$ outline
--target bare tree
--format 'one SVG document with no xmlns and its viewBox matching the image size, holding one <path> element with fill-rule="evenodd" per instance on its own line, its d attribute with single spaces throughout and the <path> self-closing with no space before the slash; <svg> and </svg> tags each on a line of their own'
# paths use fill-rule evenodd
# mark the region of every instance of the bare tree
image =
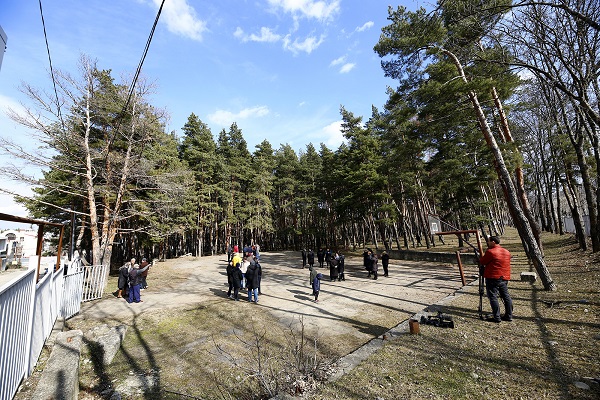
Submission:
<svg viewBox="0 0 600 400">
<path fill-rule="evenodd" d="M 22 85 L 22 92 L 35 104 L 21 113 L 10 111 L 9 116 L 19 124 L 32 130 L 40 146 L 33 150 L 27 150 L 16 140 L 0 139 L 0 149 L 6 154 L 10 154 L 31 166 L 46 171 L 42 178 L 18 174 L 8 169 L 0 171 L 6 176 L 38 187 L 36 194 L 27 204 L 32 205 L 40 202 L 49 204 L 56 210 L 75 212 L 84 217 L 83 225 L 90 232 L 92 264 L 110 264 L 113 243 L 123 222 L 131 218 L 143 216 L 143 210 L 134 206 L 137 200 L 146 198 L 146 190 L 166 190 L 166 186 L 158 184 L 160 180 L 151 177 L 153 164 L 145 159 L 145 152 L 162 132 L 161 120 L 165 119 L 165 114 L 149 105 L 145 99 L 153 87 L 142 81 L 137 83 L 131 97 L 127 103 L 127 85 L 115 84 L 109 72 L 98 70 L 94 61 L 82 55 L 80 62 L 81 78 L 75 78 L 60 71 L 56 73 L 57 96 L 45 94 L 26 84 Z M 72 208 L 73 199 L 78 200 L 79 210 Z M 58 197 L 51 197 L 50 193 L 58 193 Z"/>
</svg>

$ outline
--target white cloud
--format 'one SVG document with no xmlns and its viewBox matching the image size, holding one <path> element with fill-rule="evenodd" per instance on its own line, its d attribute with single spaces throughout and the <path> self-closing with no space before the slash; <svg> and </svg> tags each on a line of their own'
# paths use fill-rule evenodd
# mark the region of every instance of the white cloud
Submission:
<svg viewBox="0 0 600 400">
<path fill-rule="evenodd" d="M 256 107 L 243 109 L 236 113 L 226 110 L 218 110 L 213 113 L 208 115 L 208 119 L 212 122 L 218 124 L 222 126 L 228 126 L 235 122 L 247 119 L 264 117 L 270 113 L 269 107 L 265 106 L 258 106 Z"/>
<path fill-rule="evenodd" d="M 240 39 L 244 42 L 252 41 L 257 42 L 271 42 L 271 43 L 280 41 L 282 38 L 282 36 L 273 32 L 270 28 L 266 27 L 261 27 L 260 35 L 252 34 L 249 35 L 245 34 L 241 27 L 237 27 L 236 31 L 234 32 L 234 36 Z"/>
<path fill-rule="evenodd" d="M 350 72 L 354 68 L 356 64 L 354 63 L 347 63 L 343 65 L 339 72 L 342 73 L 346 73 Z"/>
<path fill-rule="evenodd" d="M 351 71 L 357 65 L 354 63 L 346 63 L 346 56 L 342 56 L 338 58 L 332 61 L 331 60 L 330 67 L 332 67 L 337 66 L 343 64 L 339 71 L 341 73 L 347 73 Z"/>
<path fill-rule="evenodd" d="M 202 35 L 207 29 L 206 22 L 198 18 L 195 9 L 187 3 L 187 0 L 169 0 L 164 3 L 163 9 L 161 14 L 161 18 L 167 25 L 168 30 L 173 33 L 179 35 L 195 40 L 202 41 Z M 163 0 L 153 0 L 155 5 L 159 7 Z"/>
<path fill-rule="evenodd" d="M 346 56 L 342 56 L 338 58 L 332 61 L 331 60 L 330 67 L 335 66 L 344 63 L 346 59 Z"/>
<path fill-rule="evenodd" d="M 326 126 L 322 129 L 322 133 L 326 138 L 324 142 L 329 148 L 336 148 L 340 146 L 345 140 L 345 138 L 342 132 L 342 121 L 340 120 L 332 123 Z"/>
<path fill-rule="evenodd" d="M 334 15 L 340 11 L 340 0 L 334 0 L 329 2 L 325 1 L 305 0 L 268 0 L 269 4 L 276 8 L 280 8 L 284 11 L 295 15 L 299 14 L 307 18 L 313 18 L 324 21 L 332 19 Z"/>
<path fill-rule="evenodd" d="M 289 50 L 295 54 L 297 54 L 302 51 L 309 54 L 321 45 L 324 41 L 324 37 L 323 35 L 318 39 L 313 36 L 308 37 L 303 41 L 301 42 L 296 39 L 292 42 L 289 34 L 283 38 L 283 46 L 285 50 Z"/>
<path fill-rule="evenodd" d="M 358 32 L 362 32 L 367 30 L 373 27 L 374 23 L 373 21 L 369 21 L 367 22 L 361 26 L 356 28 L 355 31 Z"/>
<path fill-rule="evenodd" d="M 0 94 L 0 111 L 4 112 L 8 111 L 9 108 L 17 112 L 22 112 L 25 110 L 24 109 L 20 103 L 16 100 L 15 100 L 10 97 Z"/>
</svg>

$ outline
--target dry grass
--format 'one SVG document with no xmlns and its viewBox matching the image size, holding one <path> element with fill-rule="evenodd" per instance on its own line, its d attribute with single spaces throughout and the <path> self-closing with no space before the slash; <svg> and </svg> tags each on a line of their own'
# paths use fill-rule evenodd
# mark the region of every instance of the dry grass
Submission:
<svg viewBox="0 0 600 400">
<path fill-rule="evenodd" d="M 514 304 L 515 321 L 496 324 L 480 321 L 476 312 L 479 298 L 477 287 L 471 286 L 466 294 L 459 296 L 448 306 L 439 309 L 454 316 L 456 329 L 445 329 L 421 325 L 421 335 L 406 335 L 389 343 L 379 352 L 337 382 L 328 385 L 309 399 L 419 399 L 423 398 L 442 399 L 531 399 L 535 398 L 556 399 L 600 399 L 600 341 L 599 306 L 600 270 L 599 257 L 577 250 L 575 242 L 569 236 L 545 235 L 545 255 L 553 278 L 559 289 L 553 292 L 544 291 L 539 281 L 533 285 L 519 281 L 515 274 L 509 288 Z M 527 270 L 525 260 L 515 238 L 505 244 L 514 253 L 517 266 L 513 270 Z M 590 386 L 588 391 L 575 386 L 575 382 L 583 382 Z M 489 302 L 484 298 L 484 310 L 489 310 Z"/>
<path fill-rule="evenodd" d="M 509 287 L 514 302 L 515 320 L 511 323 L 492 324 L 479 320 L 477 313 L 479 298 L 477 286 L 470 286 L 450 304 L 438 309 L 454 317 L 456 329 L 445 329 L 421 325 L 421 335 L 405 334 L 385 343 L 384 347 L 336 382 L 316 382 L 326 377 L 328 364 L 362 345 L 351 335 L 337 338 L 307 337 L 301 362 L 296 345 L 303 342 L 300 331 L 290 329 L 252 304 L 218 300 L 207 302 L 197 307 L 163 310 L 143 315 L 132 322 L 121 350 L 110 366 L 102 367 L 94 358 L 94 347 L 86 347 L 82 355 L 80 378 L 80 399 L 109 399 L 116 388 L 126 399 L 256 399 L 268 397 L 268 381 L 304 391 L 304 399 L 485 399 L 489 398 L 518 399 L 540 398 L 559 399 L 600 399 L 599 379 L 600 375 L 600 295 L 600 270 L 599 257 L 577 250 L 575 242 L 568 236 L 544 235 L 546 258 L 553 278 L 558 285 L 558 291 L 546 292 L 538 281 L 534 285 L 518 281 L 518 271 L 530 270 L 514 231 L 509 231 L 502 240 L 514 255 L 513 280 Z M 176 286 L 171 270 L 162 267 L 154 270 L 151 279 Z M 363 323 L 363 328 L 395 325 L 401 321 L 371 321 L 367 313 L 355 316 Z M 302 382 L 294 364 L 300 363 L 314 374 Z M 456 251 L 456 243 L 446 237 L 447 246 L 436 246 L 436 251 Z M 79 320 L 74 328 L 87 330 L 95 321 Z M 574 384 L 579 381 L 589 384 L 590 390 L 579 389 Z M 116 278 L 112 276 L 108 287 L 116 287 Z M 484 310 L 489 310 L 489 302 L 484 298 Z M 258 369 L 257 359 L 263 363 Z"/>
</svg>

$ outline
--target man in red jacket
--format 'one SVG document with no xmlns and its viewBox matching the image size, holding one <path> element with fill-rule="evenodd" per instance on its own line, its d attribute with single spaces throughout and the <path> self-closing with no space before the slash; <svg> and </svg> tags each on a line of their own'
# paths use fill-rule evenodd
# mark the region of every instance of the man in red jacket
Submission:
<svg viewBox="0 0 600 400">
<path fill-rule="evenodd" d="M 496 236 L 490 236 L 487 241 L 488 248 L 485 253 L 480 259 L 480 264 L 485 266 L 483 275 L 485 279 L 487 295 L 489 299 L 492 310 L 492 316 L 487 318 L 487 321 L 499 323 L 501 320 L 512 321 L 512 301 L 507 286 L 510 279 L 511 270 L 510 261 L 511 255 L 509 251 L 499 245 L 501 240 Z M 498 296 L 503 300 L 505 308 L 505 313 L 501 318 Z"/>
</svg>

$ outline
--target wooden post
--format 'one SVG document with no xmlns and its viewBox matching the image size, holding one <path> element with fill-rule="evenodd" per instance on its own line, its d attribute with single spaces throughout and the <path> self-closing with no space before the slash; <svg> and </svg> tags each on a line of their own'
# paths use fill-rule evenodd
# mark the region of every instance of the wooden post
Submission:
<svg viewBox="0 0 600 400">
<path fill-rule="evenodd" d="M 36 278 L 36 283 L 39 282 L 40 269 L 41 263 L 41 257 L 43 246 L 43 239 L 44 225 L 40 224 L 38 227 L 37 243 L 36 250 L 36 254 L 38 257 L 37 273 Z"/>
<path fill-rule="evenodd" d="M 456 251 L 457 260 L 460 273 L 461 277 L 462 285 L 465 286 L 466 286 L 466 282 L 465 280 L 463 268 L 460 256 L 460 251 Z"/>
<path fill-rule="evenodd" d="M 63 224 L 61 227 L 59 238 L 59 242 L 57 248 L 57 259 L 55 267 L 55 271 L 56 271 L 60 268 L 61 256 L 62 249 L 62 245 L 64 230 L 65 226 Z"/>
<path fill-rule="evenodd" d="M 410 319 L 409 321 L 409 325 L 410 333 L 413 334 L 420 334 L 420 328 L 419 321 L 415 319 Z"/>
</svg>

